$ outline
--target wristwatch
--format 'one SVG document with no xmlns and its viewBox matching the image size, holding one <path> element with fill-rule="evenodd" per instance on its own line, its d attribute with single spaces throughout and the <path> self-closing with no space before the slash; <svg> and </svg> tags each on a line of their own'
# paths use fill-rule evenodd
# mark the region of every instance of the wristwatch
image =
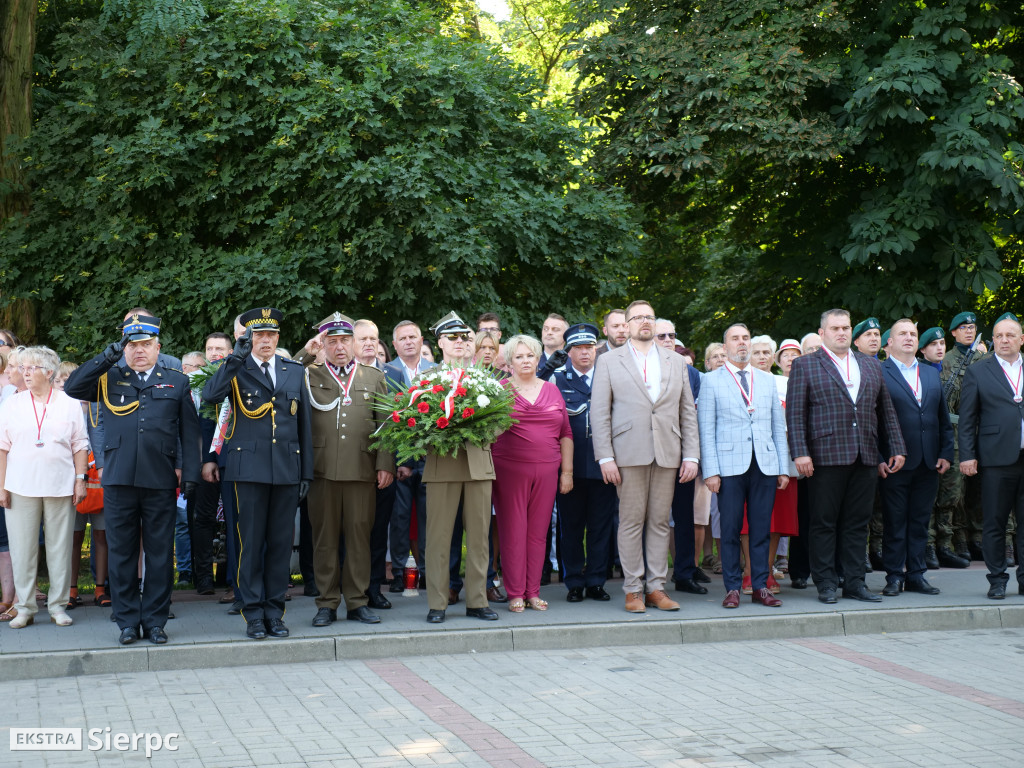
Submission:
<svg viewBox="0 0 1024 768">
<path fill-rule="evenodd" d="M 88 477 L 87 474 L 76 474 L 74 478 L 82 480 L 87 480 Z"/>
</svg>

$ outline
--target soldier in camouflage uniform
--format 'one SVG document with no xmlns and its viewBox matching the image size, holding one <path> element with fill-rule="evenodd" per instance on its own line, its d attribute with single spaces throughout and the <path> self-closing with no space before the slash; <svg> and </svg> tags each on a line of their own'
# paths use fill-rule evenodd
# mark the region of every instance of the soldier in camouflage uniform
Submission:
<svg viewBox="0 0 1024 768">
<path fill-rule="evenodd" d="M 882 570 L 882 536 L 883 532 L 882 505 L 880 495 L 880 490 L 876 490 L 873 510 L 869 525 L 868 550 L 865 565 L 866 572 L 870 573 L 875 569 Z M 873 357 L 877 357 L 883 345 L 880 321 L 874 317 L 870 317 L 854 325 L 852 333 L 852 344 L 863 354 Z"/>
</svg>

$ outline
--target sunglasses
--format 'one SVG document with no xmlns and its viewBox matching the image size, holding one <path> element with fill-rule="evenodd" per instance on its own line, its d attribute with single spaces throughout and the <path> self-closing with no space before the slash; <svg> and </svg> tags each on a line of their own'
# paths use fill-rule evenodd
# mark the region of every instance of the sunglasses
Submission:
<svg viewBox="0 0 1024 768">
<path fill-rule="evenodd" d="M 672 333 L 662 333 L 656 334 L 657 338 L 662 340 L 669 339 L 676 339 L 676 333 Z"/>
<path fill-rule="evenodd" d="M 446 334 L 443 337 L 450 341 L 454 341 L 458 340 L 462 341 L 466 341 L 469 339 L 469 335 L 466 333 L 452 333 Z"/>
</svg>

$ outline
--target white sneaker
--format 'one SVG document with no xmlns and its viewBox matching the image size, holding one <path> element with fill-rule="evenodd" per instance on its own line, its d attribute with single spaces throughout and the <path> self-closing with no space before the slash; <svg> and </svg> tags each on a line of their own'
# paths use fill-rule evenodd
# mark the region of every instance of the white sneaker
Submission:
<svg viewBox="0 0 1024 768">
<path fill-rule="evenodd" d="M 74 624 L 72 619 L 65 611 L 59 611 L 51 614 L 50 620 L 59 627 L 65 627 Z"/>
<path fill-rule="evenodd" d="M 13 629 L 20 629 L 32 624 L 34 620 L 33 615 L 25 611 L 21 611 L 16 617 L 10 621 L 9 626 Z"/>
</svg>

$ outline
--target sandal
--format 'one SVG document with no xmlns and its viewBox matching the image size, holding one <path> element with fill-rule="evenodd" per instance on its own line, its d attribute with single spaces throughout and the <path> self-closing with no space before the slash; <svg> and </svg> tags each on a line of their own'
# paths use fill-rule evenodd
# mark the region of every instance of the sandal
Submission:
<svg viewBox="0 0 1024 768">
<path fill-rule="evenodd" d="M 508 611 L 516 613 L 522 613 L 525 608 L 525 604 L 523 598 L 515 598 L 509 600 L 508 605 Z"/>
<path fill-rule="evenodd" d="M 3 612 L 0 615 L 0 622 L 9 622 L 17 616 L 17 609 L 12 605 L 4 603 L 0 603 L 0 607 L 4 608 Z"/>
<path fill-rule="evenodd" d="M 69 600 L 66 605 L 66 610 L 71 610 L 83 604 L 82 600 L 79 596 L 77 587 L 71 588 Z"/>
<path fill-rule="evenodd" d="M 545 611 L 548 609 L 548 603 L 537 596 L 526 601 L 526 606 L 534 610 Z"/>
<path fill-rule="evenodd" d="M 94 600 L 95 604 L 100 607 L 111 607 L 112 603 L 110 596 L 106 591 L 100 591 L 104 587 L 97 587 L 97 591 Z"/>
</svg>

